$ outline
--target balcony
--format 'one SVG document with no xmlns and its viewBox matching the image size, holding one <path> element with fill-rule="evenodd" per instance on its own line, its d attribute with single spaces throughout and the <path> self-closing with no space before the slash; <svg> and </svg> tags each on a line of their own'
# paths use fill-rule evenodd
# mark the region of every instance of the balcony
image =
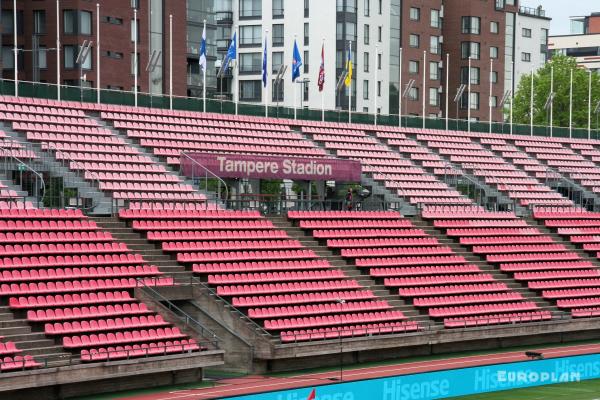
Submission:
<svg viewBox="0 0 600 400">
<path fill-rule="evenodd" d="M 215 13 L 215 19 L 217 24 L 227 25 L 231 25 L 233 22 L 233 12 L 227 11 L 219 11 Z"/>
<path fill-rule="evenodd" d="M 546 17 L 545 12 L 545 10 L 540 6 L 536 8 L 527 7 L 523 6 L 519 6 L 519 14 L 528 15 L 537 17 L 541 17 L 545 18 Z"/>
</svg>

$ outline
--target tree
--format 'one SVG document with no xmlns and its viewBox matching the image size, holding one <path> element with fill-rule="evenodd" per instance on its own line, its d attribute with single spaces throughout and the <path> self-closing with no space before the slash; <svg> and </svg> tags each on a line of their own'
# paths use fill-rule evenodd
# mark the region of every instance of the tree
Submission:
<svg viewBox="0 0 600 400">
<path fill-rule="evenodd" d="M 533 74 L 534 84 L 534 125 L 549 125 L 549 110 L 545 110 L 544 106 L 550 93 L 551 75 L 551 68 L 554 68 L 554 90 L 555 94 L 553 112 L 553 126 L 569 127 L 569 109 L 570 71 L 573 70 L 573 127 L 587 128 L 588 122 L 588 98 L 589 74 L 587 70 L 577 66 L 576 58 L 559 55 L 555 55 L 550 62 Z M 530 104 L 531 74 L 526 74 L 521 78 L 514 98 L 513 117 L 515 123 L 530 124 Z M 600 98 L 600 74 L 592 73 L 592 113 Z"/>
</svg>

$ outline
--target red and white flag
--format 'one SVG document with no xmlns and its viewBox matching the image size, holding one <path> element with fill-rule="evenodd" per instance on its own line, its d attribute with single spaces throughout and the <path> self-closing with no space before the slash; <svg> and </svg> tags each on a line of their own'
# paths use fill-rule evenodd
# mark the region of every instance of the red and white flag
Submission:
<svg viewBox="0 0 600 400">
<path fill-rule="evenodd" d="M 307 400 L 315 400 L 316 396 L 316 389 L 313 389 L 307 398 Z M 321 77 L 321 72 L 320 75 Z"/>
<path fill-rule="evenodd" d="M 318 80 L 317 82 L 320 93 L 323 89 L 325 81 L 325 77 L 324 58 L 324 43 L 322 46 L 321 60 L 321 64 L 319 70 Z"/>
</svg>

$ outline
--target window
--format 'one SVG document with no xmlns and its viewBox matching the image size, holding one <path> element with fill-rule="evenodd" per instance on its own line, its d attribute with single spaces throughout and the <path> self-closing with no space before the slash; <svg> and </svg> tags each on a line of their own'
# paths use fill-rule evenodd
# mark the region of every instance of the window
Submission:
<svg viewBox="0 0 600 400">
<path fill-rule="evenodd" d="M 439 106 L 439 97 L 438 88 L 429 88 L 429 105 L 434 106 Z"/>
<path fill-rule="evenodd" d="M 491 96 L 490 99 L 490 103 L 491 107 L 496 108 L 498 103 L 498 99 L 497 96 Z"/>
<path fill-rule="evenodd" d="M 123 53 L 119 52 L 109 51 L 104 51 L 103 54 L 103 56 L 115 59 L 123 59 L 124 56 Z"/>
<path fill-rule="evenodd" d="M 283 63 L 283 57 L 284 53 L 282 52 L 272 52 L 272 61 L 271 59 L 272 65 L 272 69 L 274 74 L 278 72 L 280 68 Z"/>
<path fill-rule="evenodd" d="M 238 56 L 240 56 L 240 62 L 239 67 L 240 73 L 250 74 L 254 74 L 262 72 L 262 53 L 242 53 Z"/>
<path fill-rule="evenodd" d="M 381 97 L 381 81 L 377 81 L 377 96 L 380 97 Z"/>
<path fill-rule="evenodd" d="M 240 0 L 239 7 L 239 18 L 260 18 L 262 15 L 262 0 Z"/>
<path fill-rule="evenodd" d="M 33 13 L 33 30 L 34 34 L 46 34 L 46 14 L 45 10 L 34 10 Z"/>
<path fill-rule="evenodd" d="M 307 46 L 309 45 L 309 23 L 304 23 L 304 45 Z"/>
<path fill-rule="evenodd" d="M 91 35 L 92 33 L 92 13 L 88 11 L 80 11 L 79 17 L 80 17 L 79 33 L 83 35 Z"/>
<path fill-rule="evenodd" d="M 305 74 L 309 73 L 309 51 L 307 50 L 305 51 L 304 52 L 303 59 L 302 61 L 303 71 Z"/>
<path fill-rule="evenodd" d="M 408 96 L 409 100 L 416 101 L 419 99 L 419 88 L 415 87 L 412 87 L 409 91 Z"/>
<path fill-rule="evenodd" d="M 527 28 L 522 28 L 522 36 L 527 38 L 531 38 L 532 34 L 532 33 L 531 29 Z"/>
<path fill-rule="evenodd" d="M 430 21 L 430 26 L 434 28 L 441 28 L 441 21 L 440 14 L 440 10 L 433 9 L 431 10 Z"/>
<path fill-rule="evenodd" d="M 75 10 L 64 10 L 63 13 L 63 32 L 66 34 L 76 34 L 77 32 L 77 22 L 76 17 L 77 11 Z"/>
<path fill-rule="evenodd" d="M 410 34 L 409 37 L 409 43 L 410 47 L 418 48 L 420 45 L 420 39 L 419 35 L 414 34 Z"/>
<path fill-rule="evenodd" d="M 378 42 L 382 43 L 382 27 L 380 26 L 378 26 Z"/>
<path fill-rule="evenodd" d="M 364 44 L 367 45 L 369 44 L 370 40 L 370 26 L 367 24 L 365 24 L 364 27 Z"/>
<path fill-rule="evenodd" d="M 419 61 L 411 60 L 409 62 L 409 73 L 412 74 L 418 74 L 419 72 Z"/>
<path fill-rule="evenodd" d="M 272 101 L 275 102 L 280 102 L 284 100 L 284 86 L 283 82 L 281 82 L 277 85 L 275 84 L 275 80 L 272 80 L 272 86 L 271 84 L 272 90 Z"/>
<path fill-rule="evenodd" d="M 122 25 L 123 23 L 123 19 L 121 18 L 113 17 L 109 16 L 105 16 L 101 18 L 103 22 L 112 24 L 117 25 Z"/>
<path fill-rule="evenodd" d="M 491 21 L 493 22 L 490 22 L 490 32 L 494 34 L 498 34 L 499 32 L 499 23 L 495 21 Z"/>
<path fill-rule="evenodd" d="M 13 69 L 14 67 L 14 56 L 13 47 L 6 46 L 2 46 L 2 59 L 3 67 L 6 69 Z"/>
<path fill-rule="evenodd" d="M 137 36 L 137 40 L 139 43 L 139 18 L 136 25 L 136 21 L 132 19 L 131 22 L 131 42 L 133 42 L 136 40 L 136 36 Z M 137 31 L 136 33 L 136 29 L 137 27 Z"/>
<path fill-rule="evenodd" d="M 40 46 L 38 50 L 38 67 L 41 69 L 47 69 L 47 50 L 46 46 Z"/>
<path fill-rule="evenodd" d="M 70 45 L 66 45 L 63 47 L 64 57 L 64 68 L 67 69 L 74 69 L 75 67 L 75 61 L 77 56 L 75 48 L 75 46 Z"/>
<path fill-rule="evenodd" d="M 261 37 L 262 29 L 261 25 L 251 25 L 247 26 L 240 26 L 240 46 L 250 47 L 257 46 L 261 46 Z"/>
<path fill-rule="evenodd" d="M 305 18 L 309 18 L 310 11 L 309 10 L 309 1 L 311 0 L 304 0 L 304 16 Z"/>
<path fill-rule="evenodd" d="M 430 80 L 434 80 L 436 81 L 440 79 L 440 75 L 439 66 L 438 62 L 430 62 L 429 69 L 430 67 L 429 74 Z"/>
<path fill-rule="evenodd" d="M 480 69 L 477 67 L 471 67 L 471 84 L 475 85 L 479 85 L 480 83 Z M 468 84 L 469 80 L 469 70 L 468 66 L 466 67 L 461 67 L 461 83 L 464 84 Z"/>
<path fill-rule="evenodd" d="M 521 54 L 521 58 L 523 62 L 530 62 L 531 60 L 531 53 L 523 52 Z"/>
<path fill-rule="evenodd" d="M 409 11 L 409 16 L 410 20 L 415 21 L 419 21 L 420 19 L 420 9 L 415 7 L 411 7 Z"/>
<path fill-rule="evenodd" d="M 473 59 L 480 59 L 480 43 L 476 42 L 462 42 L 461 45 L 461 53 L 462 59 L 467 59 L 470 57 Z"/>
<path fill-rule="evenodd" d="M 366 52 L 364 53 L 363 62 L 364 68 L 364 72 L 369 72 L 369 60 L 370 56 L 368 52 Z"/>
<path fill-rule="evenodd" d="M 309 99 L 309 85 L 307 84 L 303 84 L 303 101 L 308 101 Z"/>
<path fill-rule="evenodd" d="M 497 59 L 498 57 L 498 51 L 499 51 L 498 47 L 491 46 L 490 49 L 490 58 Z"/>
<path fill-rule="evenodd" d="M 381 70 L 382 68 L 382 54 L 380 53 L 378 54 L 377 55 L 377 66 L 378 70 Z"/>
<path fill-rule="evenodd" d="M 273 0 L 272 3 L 272 10 L 273 18 L 283 18 L 284 16 L 284 0 Z M 305 3 L 306 5 L 306 0 Z"/>
<path fill-rule="evenodd" d="M 480 97 L 478 92 L 471 92 L 471 97 L 470 101 L 471 109 L 473 110 L 477 110 L 479 109 L 480 101 Z"/>
<path fill-rule="evenodd" d="M 497 10 L 501 10 L 504 9 L 505 4 L 505 0 L 496 0 L 495 2 L 495 6 Z"/>
<path fill-rule="evenodd" d="M 262 80 L 242 80 L 239 84 L 239 92 L 240 100 L 245 101 L 260 101 L 262 92 Z"/>
<path fill-rule="evenodd" d="M 431 54 L 441 54 L 441 48 L 440 37 L 438 36 L 431 36 L 430 39 L 430 50 Z"/>
<path fill-rule="evenodd" d="M 379 15 L 382 15 L 382 0 L 378 0 L 378 11 Z"/>
<path fill-rule="evenodd" d="M 363 100 L 368 100 L 369 98 L 369 82 L 368 80 L 364 80 L 363 83 Z"/>
<path fill-rule="evenodd" d="M 274 24 L 272 27 L 272 46 L 276 47 L 277 46 L 283 46 L 284 42 L 284 25 L 282 24 Z"/>
<path fill-rule="evenodd" d="M 139 8 L 139 0 L 131 0 L 131 8 L 135 9 Z"/>
<path fill-rule="evenodd" d="M 364 16 L 368 17 L 369 15 L 370 17 L 370 0 L 364 0 Z"/>
<path fill-rule="evenodd" d="M 343 40 L 350 41 L 348 40 L 356 41 L 356 24 L 352 22 L 347 22 L 343 23 L 339 21 L 336 25 L 336 40 Z M 345 29 L 345 34 L 344 32 Z"/>
<path fill-rule="evenodd" d="M 83 70 L 87 70 L 92 69 L 92 65 L 93 53 L 92 51 L 89 51 L 87 56 L 84 61 L 81 67 Z M 81 49 L 81 45 L 76 47 L 75 59 L 75 61 L 78 54 Z"/>
<path fill-rule="evenodd" d="M 136 61 L 135 57 L 135 53 L 131 53 L 130 57 L 131 61 L 131 68 L 130 72 L 132 76 L 133 75 L 135 74 L 135 61 Z M 137 57 L 138 60 L 137 73 L 140 74 L 140 65 L 141 63 L 139 62 L 140 56 L 139 52 L 138 54 Z"/>
<path fill-rule="evenodd" d="M 491 76 L 491 80 L 493 84 L 499 83 L 498 82 L 498 72 L 496 71 L 492 71 Z"/>
<path fill-rule="evenodd" d="M 478 17 L 464 16 L 462 18 L 462 33 L 465 34 L 475 34 L 479 35 L 480 33 L 480 18 Z"/>
</svg>

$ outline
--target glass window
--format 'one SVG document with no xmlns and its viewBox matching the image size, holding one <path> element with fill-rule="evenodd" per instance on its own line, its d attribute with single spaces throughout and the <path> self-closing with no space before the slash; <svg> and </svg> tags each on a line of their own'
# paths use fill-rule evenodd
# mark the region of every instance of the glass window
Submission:
<svg viewBox="0 0 600 400">
<path fill-rule="evenodd" d="M 305 74 L 309 73 L 309 51 L 307 50 L 306 49 L 303 53 L 303 59 L 302 61 L 303 71 Z"/>
<path fill-rule="evenodd" d="M 92 13 L 88 11 L 80 11 L 80 20 L 79 33 L 83 35 L 91 35 L 92 33 Z"/>
<path fill-rule="evenodd" d="M 381 97 L 381 81 L 377 81 L 377 96 L 380 97 Z"/>
<path fill-rule="evenodd" d="M 465 34 L 480 34 L 480 17 L 464 16 L 462 18 L 462 33 Z"/>
<path fill-rule="evenodd" d="M 309 23 L 304 23 L 304 45 L 307 46 L 309 45 Z"/>
<path fill-rule="evenodd" d="M 64 68 L 67 69 L 71 69 L 75 68 L 75 60 L 77 55 L 76 53 L 75 46 L 70 45 L 66 45 L 63 47 L 64 57 Z"/>
<path fill-rule="evenodd" d="M 382 43 L 382 27 L 380 26 L 378 26 L 378 42 Z"/>
<path fill-rule="evenodd" d="M 378 11 L 379 15 L 382 15 L 382 0 L 378 0 Z"/>
<path fill-rule="evenodd" d="M 494 34 L 498 34 L 499 32 L 499 23 L 495 21 L 491 21 L 493 22 L 490 22 L 490 32 Z"/>
<path fill-rule="evenodd" d="M 420 45 L 420 39 L 419 35 L 414 34 L 410 34 L 409 37 L 409 43 L 410 47 L 418 48 Z"/>
<path fill-rule="evenodd" d="M 410 20 L 417 21 L 421 20 L 420 19 L 420 9 L 415 7 L 411 7 L 409 11 L 409 16 Z"/>
<path fill-rule="evenodd" d="M 369 72 L 369 62 L 370 54 L 367 52 L 365 52 L 363 58 L 364 72 Z"/>
<path fill-rule="evenodd" d="M 496 71 L 492 71 L 491 75 L 491 79 L 492 83 L 496 84 L 498 81 L 498 72 Z"/>
<path fill-rule="evenodd" d="M 475 85 L 479 85 L 480 83 L 480 69 L 477 67 L 471 67 L 471 84 Z M 469 80 L 469 70 L 468 66 L 466 67 L 461 67 L 461 83 L 464 84 L 468 84 Z"/>
<path fill-rule="evenodd" d="M 2 46 L 2 59 L 3 67 L 6 69 L 13 69 L 14 67 L 14 54 L 13 47 L 6 46 Z"/>
<path fill-rule="evenodd" d="M 307 18 L 308 18 L 310 13 L 309 4 L 309 0 L 304 0 L 304 17 Z"/>
<path fill-rule="evenodd" d="M 239 7 L 239 14 L 240 18 L 258 18 L 262 16 L 262 0 L 240 0 Z"/>
<path fill-rule="evenodd" d="M 432 9 L 431 11 L 430 26 L 434 28 L 441 28 L 441 21 L 440 14 L 440 10 Z"/>
<path fill-rule="evenodd" d="M 131 22 L 131 42 L 134 42 L 136 39 L 136 35 L 139 43 L 139 18 L 136 25 L 136 21 L 132 19 Z M 136 29 L 137 27 L 137 31 L 136 33 Z"/>
<path fill-rule="evenodd" d="M 490 103 L 491 107 L 496 108 L 497 106 L 498 100 L 497 96 L 491 96 L 490 99 Z"/>
<path fill-rule="evenodd" d="M 491 58 L 495 59 L 498 58 L 498 51 L 499 51 L 498 47 L 491 46 L 490 49 L 490 58 Z"/>
<path fill-rule="evenodd" d="M 131 71 L 130 69 L 131 75 L 133 75 L 135 74 L 135 61 L 136 61 L 135 57 L 135 53 L 131 53 L 130 57 L 131 63 Z M 137 71 L 139 75 L 140 73 L 140 67 L 141 63 L 139 62 L 140 58 L 140 54 L 138 52 L 137 59 L 138 61 L 137 66 L 138 64 Z"/>
<path fill-rule="evenodd" d="M 260 25 L 251 25 L 247 26 L 240 26 L 240 46 L 260 46 L 261 42 L 262 26 Z"/>
<path fill-rule="evenodd" d="M 272 80 L 272 86 L 271 84 L 272 90 L 272 101 L 276 102 L 279 101 L 283 101 L 284 99 L 284 86 L 283 82 L 280 81 L 276 86 L 275 81 L 276 80 Z"/>
<path fill-rule="evenodd" d="M 523 62 L 530 62 L 531 60 L 531 53 L 526 52 L 522 52 L 521 54 L 521 58 Z"/>
<path fill-rule="evenodd" d="M 262 70 L 262 53 L 240 53 L 240 62 L 239 67 L 241 73 L 260 73 Z"/>
<path fill-rule="evenodd" d="M 429 67 L 430 67 L 429 74 L 430 80 L 436 80 L 436 81 L 440 79 L 440 75 L 439 66 L 438 62 L 434 62 L 436 61 L 428 63 L 430 64 Z"/>
<path fill-rule="evenodd" d="M 479 100 L 479 93 L 477 92 L 471 92 L 471 99 L 470 103 L 471 105 L 471 109 L 476 110 L 480 109 L 479 108 L 480 101 Z"/>
<path fill-rule="evenodd" d="M 377 66 L 378 70 L 381 70 L 382 68 L 382 54 L 380 53 L 381 54 L 377 54 Z"/>
<path fill-rule="evenodd" d="M 272 10 L 273 18 L 283 18 L 284 16 L 284 0 L 273 0 L 272 5 Z M 306 5 L 306 0 L 305 3 Z"/>
<path fill-rule="evenodd" d="M 63 13 L 63 30 L 65 34 L 75 34 L 77 33 L 77 29 L 76 10 L 64 10 Z"/>
<path fill-rule="evenodd" d="M 419 61 L 411 60 L 409 62 L 409 73 L 412 74 L 418 74 L 419 72 Z"/>
<path fill-rule="evenodd" d="M 272 27 L 272 46 L 283 46 L 284 42 L 284 25 L 282 24 L 274 24 Z"/>
<path fill-rule="evenodd" d="M 431 54 L 440 54 L 441 52 L 441 48 L 440 37 L 438 36 L 431 36 L 430 39 L 430 50 Z"/>
<path fill-rule="evenodd" d="M 436 88 L 429 88 L 429 105 L 434 106 L 439 106 L 439 96 L 438 89 Z"/>
<path fill-rule="evenodd" d="M 47 69 L 47 50 L 46 46 L 40 46 L 38 50 L 38 65 L 40 69 Z"/>
<path fill-rule="evenodd" d="M 370 17 L 370 0 L 364 0 L 364 16 L 368 17 L 369 15 Z"/>
<path fill-rule="evenodd" d="M 368 100 L 369 98 L 369 82 L 368 80 L 364 80 L 363 83 L 363 98 L 364 100 Z"/>
<path fill-rule="evenodd" d="M 409 91 L 408 96 L 409 100 L 416 101 L 419 99 L 419 88 L 415 87 L 412 87 Z"/>
<path fill-rule="evenodd" d="M 260 101 L 262 92 L 262 80 L 241 80 L 239 86 L 240 100 L 247 101 Z"/>
<path fill-rule="evenodd" d="M 370 38 L 370 26 L 367 24 L 365 24 L 364 27 L 364 44 L 367 45 L 369 44 Z"/>
<path fill-rule="evenodd" d="M 527 38 L 531 38 L 532 34 L 532 33 L 531 29 L 527 28 L 522 28 L 522 36 Z"/>
<path fill-rule="evenodd" d="M 467 59 L 470 57 L 474 59 L 480 59 L 480 43 L 476 42 L 462 42 L 461 45 L 461 55 L 462 59 Z"/>
<path fill-rule="evenodd" d="M 81 64 L 81 68 L 87 70 L 92 69 L 92 63 L 93 55 L 93 51 L 90 49 L 82 65 Z M 77 52 L 78 51 L 79 52 L 81 50 L 81 46 L 78 46 Z"/>
<path fill-rule="evenodd" d="M 33 12 L 33 16 L 34 34 L 45 34 L 46 32 L 46 14 L 45 10 L 34 10 Z"/>
<path fill-rule="evenodd" d="M 271 61 L 272 65 L 273 73 L 277 73 L 282 65 L 283 65 L 283 59 L 284 53 L 282 52 L 272 52 L 272 59 Z"/>
</svg>

